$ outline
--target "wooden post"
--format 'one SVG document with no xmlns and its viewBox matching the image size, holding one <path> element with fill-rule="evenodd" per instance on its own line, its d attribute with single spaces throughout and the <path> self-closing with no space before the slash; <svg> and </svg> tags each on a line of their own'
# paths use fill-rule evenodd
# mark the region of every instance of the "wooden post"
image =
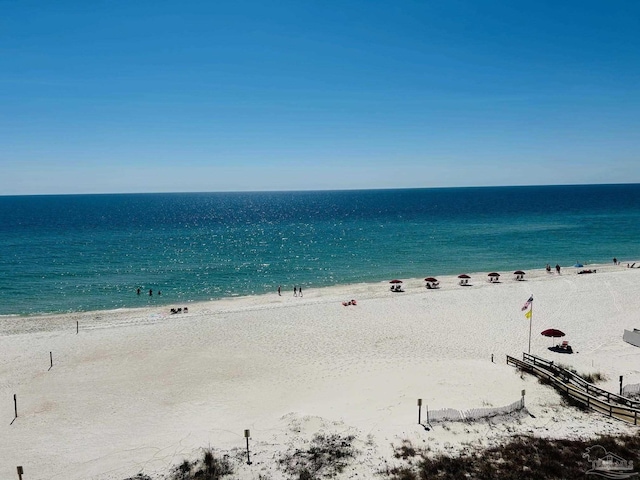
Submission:
<svg viewBox="0 0 640 480">
<path fill-rule="evenodd" d="M 422 399 L 418 399 L 417 401 L 418 411 L 418 424 L 421 424 L 421 413 Z"/>
<path fill-rule="evenodd" d="M 22 466 L 17 466 L 17 472 L 19 479 L 20 480 L 22 480 L 23 468 Z"/>
<path fill-rule="evenodd" d="M 17 398 L 15 393 L 14 395 L 14 404 L 15 418 L 19 417 L 18 416 L 17 411 Z"/>
<path fill-rule="evenodd" d="M 620 390 L 620 394 L 622 397 L 623 388 L 622 383 L 623 385 L 623 377 L 621 374 L 619 378 Z"/>
<path fill-rule="evenodd" d="M 521 403 L 523 409 L 525 406 L 525 391 L 524 388 L 521 392 Z"/>
<path fill-rule="evenodd" d="M 491 362 L 494 363 L 494 355 L 492 352 L 491 357 Z"/>
<path fill-rule="evenodd" d="M 244 435 L 246 439 L 247 460 L 247 464 L 250 465 L 251 465 L 250 457 L 249 444 L 250 431 L 249 429 L 245 429 L 244 431 Z"/>
<path fill-rule="evenodd" d="M 50 367 L 49 371 L 53 366 L 52 353 L 50 350 Z"/>
<path fill-rule="evenodd" d="M 77 323 L 77 329 L 76 334 L 78 334 L 79 330 L 79 321 L 75 322 Z"/>
</svg>

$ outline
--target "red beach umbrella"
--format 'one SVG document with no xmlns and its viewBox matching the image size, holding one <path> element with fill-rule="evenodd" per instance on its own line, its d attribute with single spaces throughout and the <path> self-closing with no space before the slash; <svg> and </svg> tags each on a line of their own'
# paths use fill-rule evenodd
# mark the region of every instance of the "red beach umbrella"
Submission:
<svg viewBox="0 0 640 480">
<path fill-rule="evenodd" d="M 425 278 L 425 281 L 428 282 L 438 282 L 438 280 L 436 278 L 432 277 L 429 277 Z"/>
<path fill-rule="evenodd" d="M 565 333 L 557 329 L 548 329 L 543 331 L 540 333 L 544 336 L 553 338 L 557 338 L 565 336 Z M 553 345 L 553 340 L 552 343 Z"/>
<path fill-rule="evenodd" d="M 544 336 L 550 337 L 557 338 L 565 336 L 565 333 L 557 329 L 548 329 L 543 331 L 540 333 Z"/>
<path fill-rule="evenodd" d="M 397 279 L 394 279 L 389 282 L 389 283 L 394 284 L 404 283 L 402 281 Z"/>
</svg>

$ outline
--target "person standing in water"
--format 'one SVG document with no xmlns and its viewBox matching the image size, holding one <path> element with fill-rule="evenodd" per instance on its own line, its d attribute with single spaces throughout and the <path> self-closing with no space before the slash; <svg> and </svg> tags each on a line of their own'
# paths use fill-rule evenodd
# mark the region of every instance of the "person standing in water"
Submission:
<svg viewBox="0 0 640 480">
<path fill-rule="evenodd" d="M 281 296 L 281 286 L 279 285 L 277 289 L 278 295 Z"/>
</svg>

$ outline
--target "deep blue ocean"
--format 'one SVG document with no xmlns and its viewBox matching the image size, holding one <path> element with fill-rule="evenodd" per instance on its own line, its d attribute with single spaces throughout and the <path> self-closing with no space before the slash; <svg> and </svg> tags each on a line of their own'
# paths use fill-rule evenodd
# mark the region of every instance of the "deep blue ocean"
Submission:
<svg viewBox="0 0 640 480">
<path fill-rule="evenodd" d="M 83 311 L 170 304 L 272 292 L 281 284 L 285 292 L 300 284 L 306 290 L 323 286 L 483 271 L 543 268 L 545 264 L 608 263 L 615 257 L 623 261 L 640 259 L 640 184 L 614 185 L 462 188 L 262 193 L 203 193 L 42 196 L 0 196 L 0 315 Z"/>
</svg>

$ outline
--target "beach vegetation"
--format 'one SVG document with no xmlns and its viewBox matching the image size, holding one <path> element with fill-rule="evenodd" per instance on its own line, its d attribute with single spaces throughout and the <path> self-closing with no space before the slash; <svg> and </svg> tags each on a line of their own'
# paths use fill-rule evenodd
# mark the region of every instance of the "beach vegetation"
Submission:
<svg viewBox="0 0 640 480">
<path fill-rule="evenodd" d="M 608 377 L 604 374 L 600 372 L 593 372 L 591 373 L 583 374 L 579 375 L 587 382 L 595 384 L 595 383 L 604 381 L 608 380 Z"/>
<path fill-rule="evenodd" d="M 351 435 L 345 436 L 338 434 L 327 435 L 323 434 L 316 434 L 312 439 L 308 448 L 304 449 L 297 449 L 284 455 L 278 462 L 283 471 L 298 480 L 316 480 L 322 478 L 331 478 L 342 472 L 352 459 L 356 456 L 357 452 L 353 444 L 355 437 Z"/>
<path fill-rule="evenodd" d="M 202 458 L 195 461 L 184 460 L 181 464 L 174 468 L 167 480 L 218 480 L 233 473 L 233 469 L 230 462 L 226 456 L 218 457 L 210 447 L 203 450 Z"/>
<path fill-rule="evenodd" d="M 401 458 L 405 460 L 412 458 L 418 455 L 418 451 L 409 440 L 404 440 L 400 446 L 395 449 L 394 454 L 395 458 Z"/>
<path fill-rule="evenodd" d="M 586 472 L 592 466 L 584 456 L 587 448 L 598 445 L 626 460 L 635 461 L 640 449 L 640 435 L 627 435 L 625 436 L 606 436 L 590 440 L 546 439 L 524 436 L 514 437 L 501 445 L 485 449 L 481 448 L 465 449 L 457 455 L 440 454 L 432 455 L 425 451 L 420 452 L 421 460 L 414 463 L 391 468 L 381 473 L 391 480 L 417 480 L 424 479 L 457 480 L 461 478 L 472 478 L 482 480 L 561 480 L 569 478 L 584 478 Z M 636 466 L 633 471 L 637 473 L 640 469 Z M 404 442 L 398 449 L 405 448 Z"/>
<path fill-rule="evenodd" d="M 575 369 L 569 366 L 561 364 L 558 364 L 558 367 L 562 368 L 578 376 L 584 380 L 589 383 L 595 384 L 595 383 L 608 380 L 608 376 L 600 372 L 580 373 Z"/>
</svg>

